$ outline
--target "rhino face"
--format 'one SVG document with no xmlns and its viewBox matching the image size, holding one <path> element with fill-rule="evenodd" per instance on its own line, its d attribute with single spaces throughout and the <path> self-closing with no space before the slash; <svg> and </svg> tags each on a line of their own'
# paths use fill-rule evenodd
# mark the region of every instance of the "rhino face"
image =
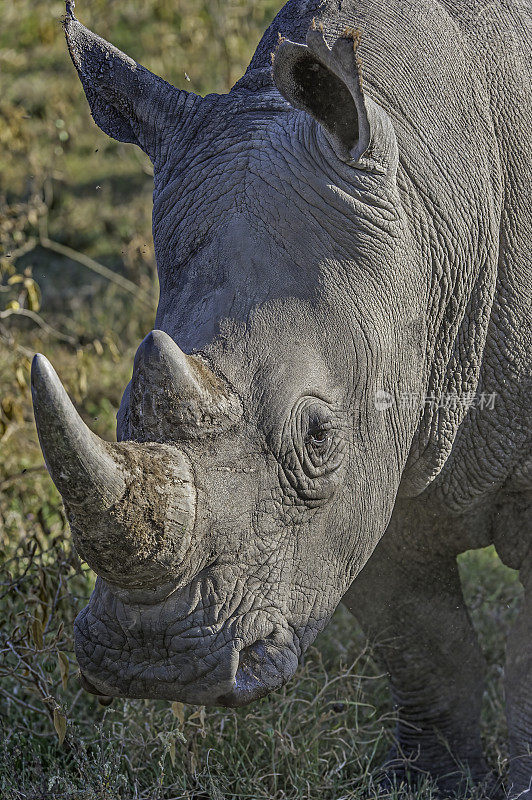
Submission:
<svg viewBox="0 0 532 800">
<path fill-rule="evenodd" d="M 152 158 L 155 167 L 154 236 L 162 292 L 155 327 L 140 346 L 118 417 L 118 444 L 104 443 L 85 428 L 46 358 L 36 356 L 32 382 L 37 428 L 49 471 L 64 499 L 76 547 L 99 576 L 91 601 L 76 620 L 76 649 L 86 688 L 100 695 L 163 698 L 206 704 L 243 705 L 278 687 L 291 678 L 300 656 L 325 624 L 387 526 L 416 424 L 411 410 L 395 408 L 384 413 L 375 406 L 375 392 L 418 386 L 422 372 L 416 323 L 420 303 L 416 261 L 395 180 L 396 144 L 389 120 L 361 91 L 353 34 L 347 34 L 330 50 L 319 30 L 311 30 L 306 46 L 283 42 L 275 58 L 275 85 L 255 93 L 243 85 L 226 97 L 195 98 L 173 89 L 81 26 L 70 13 L 66 23 L 68 44 L 98 124 L 117 139 L 139 143 Z"/>
</svg>

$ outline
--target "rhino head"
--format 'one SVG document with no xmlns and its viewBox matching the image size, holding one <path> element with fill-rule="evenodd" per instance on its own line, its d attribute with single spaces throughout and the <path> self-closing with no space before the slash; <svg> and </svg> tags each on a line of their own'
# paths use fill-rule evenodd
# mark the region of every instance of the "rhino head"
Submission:
<svg viewBox="0 0 532 800">
<path fill-rule="evenodd" d="M 384 110 L 362 92 L 356 34 L 349 30 L 330 47 L 322 30 L 313 25 L 304 45 L 281 40 L 272 63 L 251 69 L 228 95 L 201 98 L 172 87 L 79 24 L 67 3 L 66 33 L 69 49 L 97 123 L 110 137 L 137 144 L 152 158 L 155 182 L 153 228 L 161 290 L 155 328 L 140 345 L 119 414 L 117 444 L 102 441 L 83 424 L 49 362 L 41 355 L 34 360 L 32 383 L 37 428 L 49 472 L 62 496 L 77 550 L 99 576 L 89 605 L 76 618 L 76 651 L 86 688 L 100 695 L 174 699 L 202 704 L 243 705 L 282 685 L 293 675 L 300 656 L 324 626 L 387 527 L 417 424 L 415 410 L 390 401 L 402 391 L 419 389 L 424 373 L 422 258 L 397 180 L 398 148 L 392 125 Z M 380 391 L 390 402 L 375 403 Z"/>
</svg>

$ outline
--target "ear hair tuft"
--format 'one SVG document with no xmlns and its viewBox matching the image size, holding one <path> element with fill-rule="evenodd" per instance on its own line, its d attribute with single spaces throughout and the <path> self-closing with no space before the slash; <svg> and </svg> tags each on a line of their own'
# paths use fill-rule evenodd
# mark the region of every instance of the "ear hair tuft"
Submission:
<svg viewBox="0 0 532 800">
<path fill-rule="evenodd" d="M 316 30 L 322 32 L 320 33 L 324 33 L 324 27 L 322 22 L 317 22 L 315 17 L 314 17 L 311 24 L 311 30 Z"/>
<path fill-rule="evenodd" d="M 278 39 L 276 47 L 274 51 L 272 51 L 270 55 L 271 59 L 272 65 L 274 64 L 277 52 L 286 39 L 279 31 L 278 33 Z"/>
<path fill-rule="evenodd" d="M 350 27 L 346 27 L 342 35 L 342 38 L 349 39 L 353 41 L 354 49 L 356 51 L 360 43 L 362 34 L 360 30 L 355 28 Z"/>
<path fill-rule="evenodd" d="M 356 60 L 357 67 L 358 83 L 359 87 L 362 94 L 363 95 L 364 94 L 363 83 L 363 79 L 362 62 L 361 60 L 357 55 Z"/>
</svg>

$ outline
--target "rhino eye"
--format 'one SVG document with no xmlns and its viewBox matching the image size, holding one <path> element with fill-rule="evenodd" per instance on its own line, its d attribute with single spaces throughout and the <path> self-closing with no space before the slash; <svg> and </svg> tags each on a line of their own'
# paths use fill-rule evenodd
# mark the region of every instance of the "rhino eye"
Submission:
<svg viewBox="0 0 532 800">
<path fill-rule="evenodd" d="M 324 428 L 312 428 L 309 432 L 307 441 L 315 445 L 321 445 L 325 444 L 328 440 L 329 436 L 328 431 Z"/>
<path fill-rule="evenodd" d="M 305 442 L 312 445 L 322 446 L 330 440 L 334 434 L 335 420 L 333 412 L 326 406 L 319 404 L 315 401 L 312 403 L 308 402 L 301 410 L 301 425 L 302 431 L 305 435 Z"/>
<path fill-rule="evenodd" d="M 302 428 L 306 433 L 303 442 L 304 446 L 301 455 L 301 463 L 305 473 L 310 477 L 317 477 L 321 473 L 336 469 L 336 460 L 333 456 L 337 453 L 338 443 L 338 424 L 329 408 L 312 404 L 303 409 L 302 416 Z"/>
<path fill-rule="evenodd" d="M 331 426 L 325 423 L 319 424 L 310 424 L 307 434 L 304 439 L 304 444 L 307 455 L 311 462 L 317 466 L 323 463 L 327 456 L 333 443 L 334 432 L 331 430 Z"/>
<path fill-rule="evenodd" d="M 284 432 L 284 443 L 281 455 L 281 466 L 288 485 L 305 503 L 316 506 L 332 496 L 339 476 L 334 477 L 343 460 L 345 439 L 338 413 L 316 398 L 303 396 L 293 410 Z"/>
</svg>

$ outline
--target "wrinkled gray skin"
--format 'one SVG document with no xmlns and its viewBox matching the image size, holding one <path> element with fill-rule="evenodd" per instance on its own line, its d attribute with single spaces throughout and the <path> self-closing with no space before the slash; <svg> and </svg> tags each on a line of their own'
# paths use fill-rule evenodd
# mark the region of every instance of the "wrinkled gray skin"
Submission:
<svg viewBox="0 0 532 800">
<path fill-rule="evenodd" d="M 85 29 L 68 10 L 65 24 L 69 48 L 97 123 L 109 136 L 139 145 L 153 160 L 155 181 L 153 227 L 161 291 L 154 331 L 141 345 L 118 418 L 118 445 L 101 442 L 83 426 L 47 360 L 38 356 L 33 370 L 36 419 L 48 467 L 64 499 L 78 550 L 100 576 L 89 605 L 76 621 L 76 649 L 86 687 L 99 695 L 164 698 L 204 704 L 244 705 L 290 679 L 301 656 L 342 599 L 377 642 L 399 712 L 397 750 L 388 773 L 431 773 L 446 791 L 458 787 L 464 770 L 480 780 L 487 776 L 478 733 L 484 663 L 463 601 L 455 559 L 460 552 L 494 543 L 504 563 L 518 570 L 525 589 L 524 607 L 509 639 L 506 675 L 510 753 L 509 795 L 532 798 L 532 634 L 531 488 L 529 408 L 531 185 L 530 7 L 523 2 L 290 0 L 267 31 L 245 76 L 228 95 L 201 98 L 173 88 Z M 462 399 L 443 408 L 415 401 L 421 396 Z M 393 402 L 374 402 L 378 391 L 390 392 Z M 496 393 L 494 406 L 479 403 L 482 395 Z"/>
</svg>

